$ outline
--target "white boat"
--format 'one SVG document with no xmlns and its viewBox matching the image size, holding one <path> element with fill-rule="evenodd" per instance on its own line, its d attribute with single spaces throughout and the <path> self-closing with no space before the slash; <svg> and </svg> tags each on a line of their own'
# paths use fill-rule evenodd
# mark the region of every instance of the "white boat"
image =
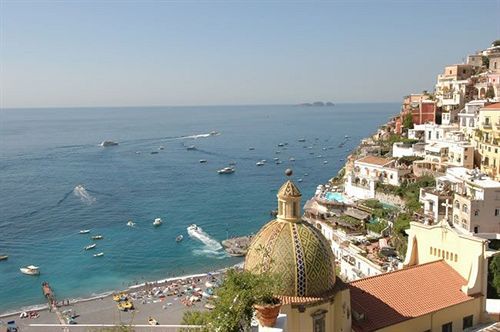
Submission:
<svg viewBox="0 0 500 332">
<path fill-rule="evenodd" d="M 86 234 L 90 233 L 90 229 L 85 229 L 87 230 L 81 230 L 80 229 L 79 234 Z"/>
<path fill-rule="evenodd" d="M 283 162 L 279 160 L 275 162 L 275 163 L 279 165 L 280 164 Z"/>
<path fill-rule="evenodd" d="M 119 144 L 118 142 L 111 141 L 105 140 L 100 143 L 100 146 L 103 147 L 115 146 Z"/>
<path fill-rule="evenodd" d="M 211 136 L 215 136 L 221 134 L 217 131 L 212 131 L 209 133 Z"/>
<path fill-rule="evenodd" d="M 161 219 L 162 218 L 156 218 L 153 223 L 153 226 L 159 226 L 163 223 Z"/>
<path fill-rule="evenodd" d="M 185 149 L 190 150 L 196 150 L 196 147 L 193 145 L 189 146 Z"/>
<path fill-rule="evenodd" d="M 260 161 L 256 163 L 256 166 L 263 166 L 264 164 L 264 162 Z"/>
<path fill-rule="evenodd" d="M 292 162 L 295 161 L 295 158 L 292 157 L 288 160 Z"/>
<path fill-rule="evenodd" d="M 300 138 L 302 139 L 298 139 L 298 142 L 304 142 L 307 140 L 304 138 Z"/>
<path fill-rule="evenodd" d="M 93 238 L 91 239 L 95 240 L 99 240 L 103 239 L 103 236 L 101 235 L 96 235 L 91 237 Z"/>
<path fill-rule="evenodd" d="M 322 162 L 325 164 L 328 164 L 328 161 L 326 160 Z"/>
<path fill-rule="evenodd" d="M 32 275 L 38 275 L 40 274 L 39 267 L 31 265 L 28 266 L 20 268 L 20 270 L 23 274 Z"/>
<path fill-rule="evenodd" d="M 201 159 L 200 158 L 199 163 L 207 163 L 207 160 L 203 159 Z"/>
<path fill-rule="evenodd" d="M 160 146 L 159 149 L 160 150 L 164 150 L 164 146 Z"/>
<path fill-rule="evenodd" d="M 301 182 L 304 180 L 301 178 L 300 178 L 296 181 Z"/>
<path fill-rule="evenodd" d="M 100 257 L 104 256 L 104 253 L 102 252 L 96 254 L 92 255 L 95 257 Z"/>
<path fill-rule="evenodd" d="M 84 250 L 90 250 L 95 248 L 96 246 L 96 244 L 92 244 L 90 245 L 89 245 L 85 247 L 84 246 Z"/>
<path fill-rule="evenodd" d="M 178 235 L 176 238 L 176 242 L 181 242 L 183 239 L 183 235 Z"/>
<path fill-rule="evenodd" d="M 218 174 L 230 174 L 235 172 L 235 169 L 231 167 L 225 167 L 225 168 L 218 170 Z"/>
<path fill-rule="evenodd" d="M 286 144 L 283 143 L 280 143 L 279 142 L 278 147 L 282 147 Z"/>
<path fill-rule="evenodd" d="M 129 227 L 135 227 L 135 223 L 131 220 L 129 220 L 126 225 Z"/>
<path fill-rule="evenodd" d="M 274 161 L 278 161 L 280 159 L 276 157 L 277 158 L 273 158 Z"/>
<path fill-rule="evenodd" d="M 191 225 L 187 227 L 187 231 L 189 232 L 190 231 L 199 231 L 202 229 L 195 224 L 191 224 Z"/>
</svg>

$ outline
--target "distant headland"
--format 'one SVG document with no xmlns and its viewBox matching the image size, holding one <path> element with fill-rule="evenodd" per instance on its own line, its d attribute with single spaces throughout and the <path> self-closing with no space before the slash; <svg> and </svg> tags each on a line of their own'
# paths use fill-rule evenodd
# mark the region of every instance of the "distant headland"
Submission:
<svg viewBox="0 0 500 332">
<path fill-rule="evenodd" d="M 321 107 L 328 106 L 326 107 L 331 107 L 335 106 L 334 103 L 330 102 L 314 101 L 316 102 L 310 103 L 303 103 L 296 105 L 299 106 L 308 106 Z"/>
</svg>

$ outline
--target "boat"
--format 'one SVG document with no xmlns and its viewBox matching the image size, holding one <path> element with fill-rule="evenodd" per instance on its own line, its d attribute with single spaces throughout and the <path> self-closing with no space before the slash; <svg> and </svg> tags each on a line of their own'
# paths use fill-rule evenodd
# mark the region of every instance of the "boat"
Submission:
<svg viewBox="0 0 500 332">
<path fill-rule="evenodd" d="M 264 162 L 260 161 L 256 163 L 256 166 L 263 166 L 264 164 Z"/>
<path fill-rule="evenodd" d="M 131 220 L 129 220 L 126 225 L 129 227 L 135 227 L 135 223 Z"/>
<path fill-rule="evenodd" d="M 297 180 L 299 183 L 303 181 L 303 180 L 304 179 L 300 178 Z"/>
<path fill-rule="evenodd" d="M 100 146 L 103 147 L 116 146 L 120 144 L 117 142 L 105 140 L 100 143 Z"/>
<path fill-rule="evenodd" d="M 148 322 L 148 324 L 153 326 L 154 325 L 159 325 L 158 321 L 155 319 L 151 317 L 149 317 Z"/>
<path fill-rule="evenodd" d="M 274 152 L 276 153 L 274 154 L 280 154 L 282 152 L 278 150 Z"/>
<path fill-rule="evenodd" d="M 87 230 L 81 230 L 80 229 L 79 234 L 86 234 L 90 233 L 90 229 L 85 229 Z"/>
<path fill-rule="evenodd" d="M 38 275 L 40 274 L 39 267 L 31 265 L 28 266 L 20 268 L 20 270 L 23 274 L 32 275 Z"/>
<path fill-rule="evenodd" d="M 215 136 L 221 134 L 217 131 L 212 131 L 208 134 L 210 134 L 210 136 Z"/>
<path fill-rule="evenodd" d="M 226 167 L 220 170 L 218 170 L 218 174 L 231 174 L 235 172 L 235 169 L 231 167 Z"/>
<path fill-rule="evenodd" d="M 95 257 L 100 257 L 104 256 L 104 253 L 102 252 L 96 254 L 92 255 Z"/>
<path fill-rule="evenodd" d="M 347 139 L 351 137 L 348 135 L 343 136 Z"/>
<path fill-rule="evenodd" d="M 304 138 L 300 138 L 299 140 L 298 138 L 298 142 L 304 142 L 307 140 Z"/>
<path fill-rule="evenodd" d="M 304 173 L 304 176 L 308 176 L 309 174 L 308 173 Z"/>
<path fill-rule="evenodd" d="M 183 235 L 178 235 L 176 238 L 176 242 L 181 242 L 183 239 Z"/>
<path fill-rule="evenodd" d="M 89 245 L 85 247 L 84 246 L 84 250 L 90 250 L 95 248 L 96 246 L 96 244 L 92 244 L 90 245 Z"/>
<path fill-rule="evenodd" d="M 255 147 L 249 147 L 248 150 L 255 150 Z"/>
<path fill-rule="evenodd" d="M 8 259 L 8 255 L 0 255 L 0 261 L 7 260 Z"/>
<path fill-rule="evenodd" d="M 280 143 L 279 142 L 278 147 L 282 147 L 286 145 L 284 143 Z"/>
<path fill-rule="evenodd" d="M 288 160 L 292 162 L 295 161 L 295 158 L 292 157 Z"/>
<path fill-rule="evenodd" d="M 159 149 L 160 150 L 164 150 L 164 146 L 160 146 Z"/>
<path fill-rule="evenodd" d="M 187 231 L 189 232 L 190 231 L 199 231 L 202 229 L 195 224 L 191 224 L 191 225 L 187 227 Z"/>
<path fill-rule="evenodd" d="M 150 154 L 157 154 L 160 152 L 156 151 L 151 151 Z"/>
<path fill-rule="evenodd" d="M 103 236 L 101 235 L 94 235 L 96 236 L 92 236 L 92 240 L 99 240 L 103 239 Z"/>
<path fill-rule="evenodd" d="M 275 164 L 279 165 L 280 163 L 281 165 L 282 161 L 278 160 L 274 162 L 276 163 Z"/>
<path fill-rule="evenodd" d="M 190 150 L 196 150 L 196 147 L 193 145 L 189 146 L 185 149 Z"/>
<path fill-rule="evenodd" d="M 328 161 L 326 160 L 322 162 L 325 164 L 328 164 Z"/>
<path fill-rule="evenodd" d="M 161 219 L 162 218 L 156 218 L 153 223 L 153 226 L 157 226 L 156 227 L 161 225 L 163 223 Z"/>
<path fill-rule="evenodd" d="M 280 159 L 276 157 L 272 159 L 275 161 L 278 161 Z"/>
<path fill-rule="evenodd" d="M 200 158 L 199 163 L 207 163 L 207 160 L 203 159 L 201 159 Z"/>
</svg>

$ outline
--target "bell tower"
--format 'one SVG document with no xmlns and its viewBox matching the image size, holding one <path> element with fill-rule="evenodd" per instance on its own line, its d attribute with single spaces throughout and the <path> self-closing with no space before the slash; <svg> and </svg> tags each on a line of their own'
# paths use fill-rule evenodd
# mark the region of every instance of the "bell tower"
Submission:
<svg viewBox="0 0 500 332">
<path fill-rule="evenodd" d="M 277 196 L 278 200 L 278 210 L 277 219 L 279 220 L 293 222 L 299 222 L 301 219 L 300 202 L 301 204 L 301 192 L 291 180 L 287 180 L 281 187 L 278 192 Z M 292 175 L 292 169 L 287 169 L 285 173 L 288 177 Z"/>
</svg>

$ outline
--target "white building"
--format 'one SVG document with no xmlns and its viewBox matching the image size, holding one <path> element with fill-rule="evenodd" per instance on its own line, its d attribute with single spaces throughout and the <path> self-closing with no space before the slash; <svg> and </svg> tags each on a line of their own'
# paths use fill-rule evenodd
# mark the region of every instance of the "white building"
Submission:
<svg viewBox="0 0 500 332">
<path fill-rule="evenodd" d="M 375 197 L 375 189 L 376 183 L 379 183 L 397 186 L 401 185 L 403 181 L 410 172 L 411 174 L 411 169 L 404 165 L 398 165 L 396 160 L 372 156 L 368 156 L 355 161 L 353 171 L 348 175 L 345 187 L 345 193 L 349 196 L 359 199 L 367 199 Z"/>
<path fill-rule="evenodd" d="M 475 101 L 468 102 L 465 106 L 458 114 L 459 121 L 459 126 L 460 130 L 464 133 L 466 139 L 470 141 L 473 137 L 474 130 L 477 128 L 479 119 L 479 110 L 483 107 L 488 104 L 486 100 L 473 100 Z"/>
</svg>

